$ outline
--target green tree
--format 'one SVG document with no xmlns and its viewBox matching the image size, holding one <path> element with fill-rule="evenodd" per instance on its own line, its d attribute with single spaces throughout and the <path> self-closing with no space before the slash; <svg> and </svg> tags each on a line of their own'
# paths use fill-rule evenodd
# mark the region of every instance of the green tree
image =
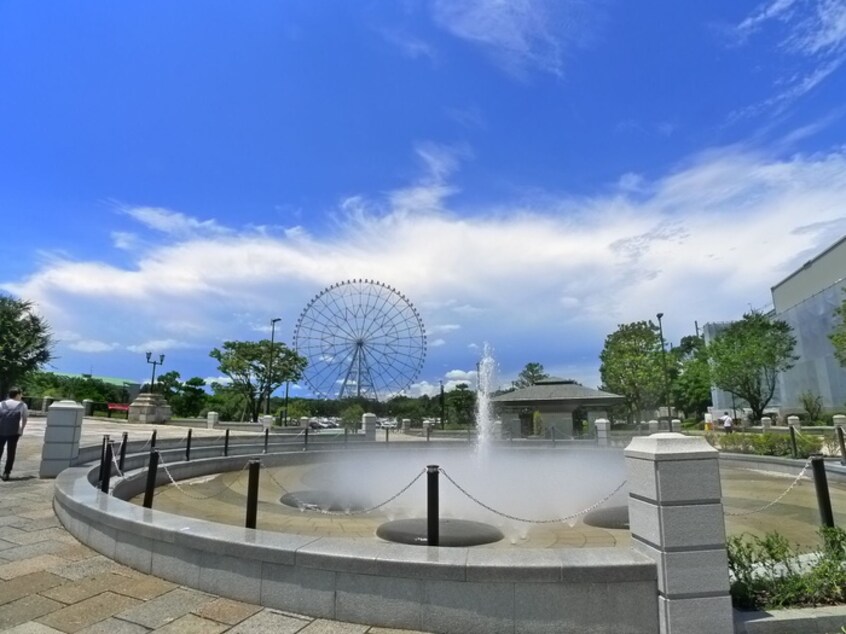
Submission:
<svg viewBox="0 0 846 634">
<path fill-rule="evenodd" d="M 625 397 L 626 415 L 630 423 L 640 419 L 644 411 L 654 409 L 659 404 L 664 386 L 664 380 L 659 329 L 652 321 L 640 321 L 632 323 L 619 325 L 617 330 L 606 337 L 603 350 L 600 355 L 601 364 L 600 373 L 603 384 L 602 389 Z"/>
<path fill-rule="evenodd" d="M 455 389 L 446 393 L 446 406 L 449 411 L 449 418 L 450 422 L 468 426 L 475 424 L 475 418 L 476 396 L 474 392 L 470 390 L 468 384 L 462 383 L 457 385 Z"/>
<path fill-rule="evenodd" d="M 708 347 L 708 353 L 714 385 L 744 400 L 752 411 L 752 421 L 759 421 L 774 394 L 778 373 L 788 370 L 797 358 L 792 354 L 797 340 L 791 333 L 791 326 L 782 320 L 772 320 L 756 310 L 744 315 L 742 320 L 732 323 L 722 331 Z"/>
<path fill-rule="evenodd" d="M 289 399 L 287 416 L 289 424 L 298 424 L 300 417 L 312 417 L 313 411 L 311 404 L 313 402 L 309 399 L 299 398 L 292 398 L 294 399 Z"/>
<path fill-rule="evenodd" d="M 257 421 L 263 399 L 287 381 L 295 382 L 299 380 L 308 361 L 282 343 L 274 343 L 272 350 L 270 340 L 263 340 L 258 342 L 244 341 L 225 341 L 221 349 L 215 348 L 208 355 L 218 361 L 218 370 L 230 378 L 232 388 L 239 392 L 245 399 L 247 412 L 251 420 Z M 272 366 L 272 375 L 268 372 Z"/>
<path fill-rule="evenodd" d="M 673 402 L 676 407 L 684 412 L 687 417 L 695 417 L 701 420 L 711 403 L 711 378 L 706 346 L 702 337 L 692 336 L 683 337 L 679 346 L 672 349 L 670 355 L 672 359 L 674 375 L 672 381 L 673 395 Z"/>
<path fill-rule="evenodd" d="M 528 387 L 535 384 L 539 381 L 550 377 L 548 374 L 544 372 L 544 368 L 542 364 L 535 362 L 529 362 L 519 374 L 517 379 L 512 382 L 513 387 L 518 389 Z"/>
<path fill-rule="evenodd" d="M 7 295 L 0 295 L 0 394 L 4 398 L 12 387 L 22 383 L 27 374 L 35 371 L 52 359 L 52 336 L 49 326 L 44 318 L 36 314 L 32 302 L 15 298 Z"/>
<path fill-rule="evenodd" d="M 341 418 L 345 426 L 354 429 L 361 423 L 363 414 L 365 413 L 364 409 L 360 403 L 353 403 L 344 409 L 341 413 Z"/>
<path fill-rule="evenodd" d="M 834 354 L 841 365 L 846 366 L 846 299 L 843 299 L 842 304 L 835 309 L 834 313 L 840 320 L 829 335 L 829 338 L 832 343 L 834 350 Z M 846 287 L 842 290 L 846 293 Z"/>
<path fill-rule="evenodd" d="M 218 412 L 221 421 L 235 421 L 244 420 L 247 410 L 247 402 L 244 396 L 243 391 L 231 385 L 217 382 L 212 382 L 211 387 L 213 393 L 207 397 L 205 407 L 201 413 L 203 415 L 210 411 Z"/>
</svg>

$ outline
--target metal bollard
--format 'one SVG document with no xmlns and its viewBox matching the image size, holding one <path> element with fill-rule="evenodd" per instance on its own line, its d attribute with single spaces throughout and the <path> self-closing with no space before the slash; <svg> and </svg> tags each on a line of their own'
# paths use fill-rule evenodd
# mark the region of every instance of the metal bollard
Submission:
<svg viewBox="0 0 846 634">
<path fill-rule="evenodd" d="M 309 434 L 309 429 L 307 426 L 304 431 L 304 445 L 303 450 L 306 450 L 308 446 Z"/>
<path fill-rule="evenodd" d="M 439 546 L 439 465 L 427 465 L 427 544 L 430 546 Z"/>
<path fill-rule="evenodd" d="M 104 458 L 102 466 L 101 479 L 101 485 L 100 490 L 108 495 L 111 475 L 111 465 L 113 458 L 113 451 L 111 443 L 107 441 L 106 445 Z"/>
<path fill-rule="evenodd" d="M 187 434 L 185 460 L 190 462 L 190 457 L 192 441 L 192 430 L 190 427 Z"/>
<path fill-rule="evenodd" d="M 792 451 L 792 455 L 793 459 L 798 458 L 798 450 L 797 446 L 796 433 L 795 429 L 793 425 L 789 425 L 789 430 L 791 442 Z"/>
<path fill-rule="evenodd" d="M 431 433 L 431 426 L 427 426 L 426 429 L 426 441 L 428 442 L 430 441 Z"/>
<path fill-rule="evenodd" d="M 98 478 L 98 482 L 102 482 L 104 475 L 104 468 L 106 448 L 109 442 L 109 435 L 104 435 L 102 441 L 100 459 L 100 465 Z"/>
<path fill-rule="evenodd" d="M 833 515 L 823 456 L 820 454 L 816 454 L 811 457 L 811 461 L 817 498 L 821 519 L 822 525 L 828 527 L 834 527 L 834 522 Z"/>
<path fill-rule="evenodd" d="M 385 431 L 385 442 L 388 443 L 389 441 L 389 439 L 390 429 L 386 427 L 384 431 Z"/>
<path fill-rule="evenodd" d="M 122 473 L 124 468 L 126 454 L 128 441 L 128 432 L 123 432 L 120 452 L 119 463 L 119 468 Z"/>
<path fill-rule="evenodd" d="M 157 450 L 151 450 L 148 466 L 146 484 L 143 504 L 144 508 L 152 508 L 157 472 L 159 461 L 159 455 Z"/>
<path fill-rule="evenodd" d="M 157 435 L 157 430 L 153 430 L 150 441 L 150 447 L 151 449 L 155 449 L 156 445 Z"/>
<path fill-rule="evenodd" d="M 347 445 L 348 443 L 349 428 L 348 427 L 344 427 L 344 444 Z"/>
<path fill-rule="evenodd" d="M 229 446 L 230 434 L 230 430 L 226 428 L 225 432 L 224 447 L 224 456 L 228 456 Z"/>
<path fill-rule="evenodd" d="M 550 429 L 551 433 L 552 445 L 555 446 L 556 440 L 555 431 L 555 427 L 551 427 Z"/>
<path fill-rule="evenodd" d="M 249 460 L 249 466 L 246 513 L 245 528 L 256 529 L 259 481 L 260 465 L 260 461 L 256 460 Z"/>
<path fill-rule="evenodd" d="M 842 426 L 837 426 L 836 430 L 840 449 L 840 454 L 841 456 L 840 461 L 841 465 L 846 465 L 846 443 L 844 443 L 844 432 Z"/>
<path fill-rule="evenodd" d="M 269 432 L 269 428 L 265 430 L 264 435 L 264 453 L 267 454 L 268 452 Z"/>
</svg>

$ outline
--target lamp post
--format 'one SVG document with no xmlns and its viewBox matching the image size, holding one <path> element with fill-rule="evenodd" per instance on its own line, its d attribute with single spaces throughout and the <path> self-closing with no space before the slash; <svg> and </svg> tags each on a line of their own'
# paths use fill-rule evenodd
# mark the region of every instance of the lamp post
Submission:
<svg viewBox="0 0 846 634">
<path fill-rule="evenodd" d="M 661 345 L 663 371 L 664 377 L 664 400 L 667 408 L 668 424 L 668 430 L 672 433 L 672 421 L 670 412 L 669 391 L 669 378 L 667 369 L 665 343 L 663 334 L 662 321 L 663 313 L 659 312 L 657 315 Z"/>
<path fill-rule="evenodd" d="M 440 380 L 440 415 L 441 429 L 445 429 L 445 400 L 443 380 Z"/>
<path fill-rule="evenodd" d="M 163 364 L 165 358 L 165 354 L 160 354 L 158 360 L 152 359 L 152 353 L 148 351 L 146 354 L 146 359 L 147 363 L 153 365 L 152 370 L 150 386 L 150 394 L 154 393 L 155 378 L 156 372 L 156 367 Z"/>
<path fill-rule="evenodd" d="M 271 318 L 271 328 L 270 351 L 268 366 L 268 372 L 266 393 L 265 414 L 270 415 L 270 401 L 272 389 L 271 388 L 274 351 L 275 327 L 277 322 L 281 321 L 281 318 Z"/>
</svg>

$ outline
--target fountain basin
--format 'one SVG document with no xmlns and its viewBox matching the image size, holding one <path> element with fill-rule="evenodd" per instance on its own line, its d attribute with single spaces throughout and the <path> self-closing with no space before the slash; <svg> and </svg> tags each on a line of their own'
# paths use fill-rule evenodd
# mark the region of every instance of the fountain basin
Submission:
<svg viewBox="0 0 846 634">
<path fill-rule="evenodd" d="M 436 632 L 654 632 L 658 630 L 657 573 L 654 562 L 628 549 L 530 549 L 512 550 L 420 547 L 365 539 L 306 536 L 240 528 L 143 508 L 123 500 L 143 491 L 144 472 L 131 473 L 115 486 L 115 496 L 107 496 L 89 484 L 98 475 L 95 466 L 67 469 L 56 479 L 55 512 L 67 529 L 83 543 L 120 563 L 180 584 L 239 600 L 317 617 Z M 168 464 L 176 481 L 242 468 L 246 456 L 231 456 Z M 320 458 L 320 452 L 295 452 L 254 456 L 268 465 L 301 464 Z M 168 482 L 167 474 L 159 472 L 158 483 Z"/>
</svg>

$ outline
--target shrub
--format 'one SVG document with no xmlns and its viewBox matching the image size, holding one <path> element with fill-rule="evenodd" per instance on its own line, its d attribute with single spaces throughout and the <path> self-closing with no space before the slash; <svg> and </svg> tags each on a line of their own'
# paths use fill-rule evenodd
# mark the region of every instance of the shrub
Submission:
<svg viewBox="0 0 846 634">
<path fill-rule="evenodd" d="M 805 391 L 800 395 L 800 399 L 807 415 L 808 424 L 821 424 L 820 419 L 821 421 L 823 406 L 823 401 L 821 396 L 810 391 Z"/>
<path fill-rule="evenodd" d="M 846 602 L 846 532 L 839 528 L 822 527 L 819 532 L 823 545 L 816 561 L 808 558 L 803 561 L 797 548 L 791 546 L 784 537 L 777 533 L 769 533 L 762 538 L 747 535 L 730 537 L 727 541 L 729 567 L 732 579 L 731 584 L 732 601 L 736 607 L 750 609 L 765 609 L 836 604 Z"/>
<path fill-rule="evenodd" d="M 721 450 L 738 453 L 790 457 L 792 456 L 792 446 L 789 434 L 768 432 L 760 434 L 737 433 L 721 435 L 711 434 L 714 438 L 708 439 L 708 434 L 706 437 L 712 445 L 717 441 Z M 812 454 L 820 451 L 823 441 L 821 437 L 797 434 L 797 449 L 799 457 L 806 458 Z"/>
</svg>

